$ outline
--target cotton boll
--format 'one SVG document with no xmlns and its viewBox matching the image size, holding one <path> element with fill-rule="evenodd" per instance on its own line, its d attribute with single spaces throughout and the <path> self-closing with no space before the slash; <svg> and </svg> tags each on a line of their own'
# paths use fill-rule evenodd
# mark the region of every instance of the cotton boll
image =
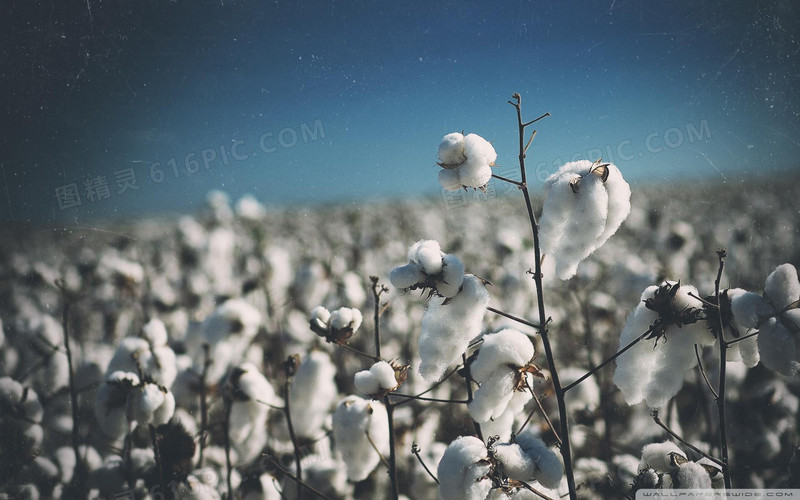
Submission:
<svg viewBox="0 0 800 500">
<path fill-rule="evenodd" d="M 300 437 L 315 438 L 322 428 L 326 418 L 337 397 L 338 392 L 335 381 L 336 368 L 328 354 L 320 351 L 311 351 L 301 362 L 300 366 L 292 379 L 290 387 L 290 399 L 292 408 L 302 408 L 303 411 L 293 413 L 292 417 L 295 431 Z"/>
<path fill-rule="evenodd" d="M 436 290 L 443 296 L 447 298 L 451 298 L 455 296 L 464 282 L 465 277 L 464 272 L 464 266 L 458 257 L 450 254 L 445 254 L 442 259 L 442 279 L 436 283 Z"/>
<path fill-rule="evenodd" d="M 459 183 L 466 187 L 479 188 L 486 186 L 492 177 L 492 172 L 491 168 L 488 164 L 470 159 L 458 169 Z"/>
<path fill-rule="evenodd" d="M 420 264 L 424 272 L 429 275 L 435 275 L 442 271 L 442 253 L 439 243 L 434 240 L 425 240 L 419 242 L 412 247 L 415 251 L 414 259 L 409 259 Z"/>
<path fill-rule="evenodd" d="M 157 409 L 164 404 L 166 397 L 166 392 L 156 384 L 145 382 L 145 383 L 133 388 L 128 394 L 126 406 L 126 414 L 129 421 L 135 421 L 141 424 L 147 424 L 151 422 Z M 174 398 L 173 401 L 173 408 L 174 410 Z"/>
<path fill-rule="evenodd" d="M 328 309 L 322 306 L 317 306 L 311 311 L 310 316 L 310 320 L 313 327 L 323 331 L 327 329 L 327 326 L 330 319 L 331 314 Z"/>
<path fill-rule="evenodd" d="M 773 317 L 761 324 L 757 341 L 762 363 L 769 368 L 787 376 L 793 376 L 800 368 L 798 363 L 797 342 L 793 334 L 778 318 Z"/>
<path fill-rule="evenodd" d="M 517 443 L 510 444 L 500 444 L 495 447 L 495 457 L 502 465 L 503 469 L 503 473 L 511 479 L 522 481 L 528 481 L 533 479 L 534 473 L 536 466 L 532 458 L 527 455 Z"/>
<path fill-rule="evenodd" d="M 333 417 L 333 430 L 337 453 L 341 456 L 347 467 L 347 475 L 349 480 L 355 482 L 364 480 L 379 463 L 380 458 L 367 436 L 371 439 L 377 449 L 382 454 L 388 453 L 389 443 L 389 433 L 386 410 L 382 404 L 375 401 L 369 402 L 357 396 L 349 396 L 339 403 Z"/>
<path fill-rule="evenodd" d="M 491 470 L 487 449 L 481 440 L 472 436 L 462 436 L 453 441 L 446 449 L 437 468 L 437 475 L 439 479 L 439 499 L 444 500 L 484 500 L 487 496 L 492 487 L 492 481 L 487 477 Z"/>
<path fill-rule="evenodd" d="M 425 311 L 422 322 L 422 330 L 419 341 L 419 350 L 421 361 L 419 373 L 427 382 L 434 382 L 441 378 L 445 370 L 457 360 L 466 350 L 470 341 L 480 333 L 482 322 L 489 300 L 489 295 L 480 279 L 472 275 L 465 275 L 462 290 L 446 304 L 434 299 L 430 301 Z"/>
<path fill-rule="evenodd" d="M 490 165 L 494 163 L 497 157 L 497 153 L 491 143 L 477 134 L 471 133 L 464 137 L 464 152 L 468 162 Z"/>
<path fill-rule="evenodd" d="M 704 467 L 711 479 L 711 486 L 715 489 L 724 489 L 724 477 L 721 466 L 720 466 L 711 460 L 705 457 L 703 457 L 696 463 Z"/>
<path fill-rule="evenodd" d="M 765 295 L 772 304 L 777 312 L 782 312 L 794 302 L 800 299 L 800 281 L 796 270 L 794 266 L 787 263 L 779 266 L 770 274 L 766 280 L 764 290 Z"/>
<path fill-rule="evenodd" d="M 443 170 L 445 169 L 439 171 L 438 178 L 441 187 L 447 191 L 453 191 L 461 189 L 462 187 L 461 181 L 457 170 Z"/>
<path fill-rule="evenodd" d="M 336 331 L 349 330 L 355 333 L 361 325 L 363 320 L 362 314 L 359 309 L 342 307 L 332 312 L 329 322 L 329 326 L 334 332 Z"/>
<path fill-rule="evenodd" d="M 362 394 L 367 395 L 376 394 L 380 392 L 380 386 L 377 379 L 374 376 L 369 370 L 366 370 L 355 373 L 354 377 L 354 384 L 357 391 Z"/>
<path fill-rule="evenodd" d="M 119 371 L 134 373 L 138 372 L 137 360 L 141 353 L 149 351 L 149 345 L 146 339 L 137 337 L 126 337 L 120 341 L 114 354 L 106 370 L 106 379 L 113 373 Z"/>
<path fill-rule="evenodd" d="M 737 288 L 728 290 L 728 296 L 731 302 L 731 311 L 735 325 L 739 327 L 741 334 L 748 334 L 750 329 L 756 329 L 759 322 L 760 317 L 770 316 L 772 312 L 769 302 L 760 295 Z"/>
<path fill-rule="evenodd" d="M 394 287 L 405 289 L 425 280 L 425 275 L 420 265 L 416 263 L 410 263 L 406 265 L 397 267 L 392 270 L 390 274 L 390 281 Z"/>
<path fill-rule="evenodd" d="M 136 374 L 128 372 L 116 371 L 108 376 L 106 380 L 100 385 L 97 391 L 95 405 L 95 415 L 103 432 L 114 440 L 119 439 L 128 432 L 127 401 L 128 397 L 135 387 L 141 382 Z"/>
<path fill-rule="evenodd" d="M 440 163 L 447 168 L 451 168 L 460 164 L 466 161 L 464 137 L 461 133 L 455 133 L 445 134 L 438 148 L 438 156 Z"/>
<path fill-rule="evenodd" d="M 269 409 L 269 404 L 280 405 L 281 401 L 275 394 L 274 389 L 256 367 L 248 362 L 230 371 L 226 385 L 229 391 L 229 395 L 232 400 L 230 412 L 230 434 L 231 440 L 244 461 L 249 461 L 256 457 L 266 442 L 266 422 Z"/>
<path fill-rule="evenodd" d="M 708 472 L 703 466 L 695 462 L 687 462 L 679 466 L 677 473 L 674 476 L 674 487 L 684 489 L 712 489 L 712 482 Z"/>
<path fill-rule="evenodd" d="M 528 433 L 524 433 L 516 437 L 517 442 L 525 454 L 532 459 L 536 466 L 533 477 L 540 483 L 547 488 L 554 489 L 558 488 L 563 474 L 563 465 L 558 455 L 548 448 L 542 440 Z"/>
<path fill-rule="evenodd" d="M 259 222 L 265 217 L 266 213 L 265 207 L 251 194 L 246 194 L 237 201 L 235 208 L 235 213 L 241 219 L 253 222 Z"/>
<path fill-rule="evenodd" d="M 639 467 L 639 471 L 651 468 L 660 473 L 668 473 L 676 471 L 678 466 L 676 462 L 687 461 L 686 454 L 671 441 L 666 441 L 661 443 L 653 443 L 645 445 L 642 451 L 642 456 Z"/>
<path fill-rule="evenodd" d="M 626 182 L 617 166 L 613 164 L 608 164 L 608 168 L 609 174 L 605 183 L 605 187 L 608 195 L 608 215 L 603 232 L 596 242 L 596 247 L 602 246 L 618 229 L 628 216 L 631 210 L 630 198 L 631 194 L 630 185 Z"/>
</svg>

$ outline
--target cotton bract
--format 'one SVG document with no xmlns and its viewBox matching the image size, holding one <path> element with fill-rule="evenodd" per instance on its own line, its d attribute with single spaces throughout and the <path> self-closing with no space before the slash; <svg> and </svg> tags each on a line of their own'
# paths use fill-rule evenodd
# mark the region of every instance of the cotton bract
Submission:
<svg viewBox="0 0 800 500">
<path fill-rule="evenodd" d="M 455 190 L 465 187 L 483 189 L 492 177 L 492 171 L 497 155 L 491 143 L 476 134 L 469 134 L 465 136 L 458 132 L 445 135 L 438 149 L 439 165 L 444 169 L 439 172 L 439 180 L 442 187 L 446 190 Z"/>
<path fill-rule="evenodd" d="M 440 482 L 438 491 L 440 500 L 485 500 L 492 487 L 492 481 L 488 476 L 492 469 L 491 464 L 488 459 L 488 452 L 483 442 L 478 438 L 471 436 L 461 436 L 452 442 L 446 449 L 438 466 L 437 473 Z"/>
<path fill-rule="evenodd" d="M 540 221 L 540 235 L 542 252 L 553 257 L 556 262 L 556 271 L 560 279 L 565 280 L 575 275 L 578 264 L 606 242 L 617 230 L 630 212 L 630 187 L 614 164 L 600 164 L 586 160 L 566 163 L 544 183 L 546 197 Z"/>
<path fill-rule="evenodd" d="M 333 416 L 333 432 L 337 451 L 347 466 L 347 475 L 349 480 L 356 482 L 364 480 L 378 464 L 380 460 L 377 450 L 384 456 L 389 452 L 389 433 L 386 410 L 380 402 L 365 400 L 357 396 L 351 395 L 340 402 Z"/>
<path fill-rule="evenodd" d="M 419 341 L 419 353 L 421 360 L 419 372 L 425 381 L 433 382 L 439 380 L 443 375 L 445 370 L 457 360 L 467 349 L 469 342 L 480 333 L 483 320 L 489 300 L 489 295 L 480 279 L 472 275 L 465 275 L 461 291 L 451 299 L 445 302 L 435 299 L 431 299 L 423 316 L 421 333 Z"/>
<path fill-rule="evenodd" d="M 652 340 L 642 340 L 616 359 L 616 368 L 613 379 L 629 405 L 634 405 L 644 400 L 650 408 L 660 408 L 681 389 L 685 373 L 696 366 L 695 344 L 702 346 L 714 345 L 715 339 L 702 320 L 678 326 L 675 322 L 678 315 L 685 315 L 691 322 L 691 313 L 702 310 L 703 303 L 691 295 L 699 296 L 698 290 L 691 286 L 665 282 L 661 287 L 651 286 L 644 291 L 638 305 L 629 315 L 620 338 L 620 348 L 624 347 L 644 333 L 653 325 L 664 327 L 657 332 L 654 328 L 655 347 Z M 656 302 L 663 311 L 659 313 L 646 305 Z"/>
<path fill-rule="evenodd" d="M 473 401 L 468 404 L 469 411 L 475 421 L 481 423 L 500 417 L 505 411 L 515 391 L 524 392 L 528 383 L 526 374 L 519 370 L 530 362 L 534 354 L 533 345 L 528 337 L 514 329 L 506 329 L 493 334 L 488 334 L 483 337 L 484 341 L 477 358 L 471 366 L 471 373 L 474 379 L 481 386 L 475 391 Z"/>
</svg>

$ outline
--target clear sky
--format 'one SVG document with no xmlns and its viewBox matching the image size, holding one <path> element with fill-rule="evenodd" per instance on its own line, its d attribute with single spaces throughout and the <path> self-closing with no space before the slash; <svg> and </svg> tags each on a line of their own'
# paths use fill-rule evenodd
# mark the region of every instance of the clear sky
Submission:
<svg viewBox="0 0 800 500">
<path fill-rule="evenodd" d="M 739 183 L 756 174 L 799 171 L 800 139 L 800 29 L 800 8 L 794 0 L 755 1 L 457 2 L 407 1 L 403 2 L 139 0 L 68 2 L 13 2 L 2 33 L 3 148 L 0 162 L 0 223 L 79 224 L 105 216 L 136 216 L 196 209 L 210 189 L 226 190 L 233 199 L 250 192 L 269 205 L 407 197 L 438 193 L 436 151 L 441 136 L 454 131 L 475 132 L 494 142 L 503 175 L 512 175 L 516 162 L 516 116 L 506 100 L 519 91 L 528 120 L 548 111 L 552 116 L 542 121 L 528 158 L 534 184 L 571 159 L 601 157 L 616 163 L 632 183 L 724 180 Z"/>
</svg>

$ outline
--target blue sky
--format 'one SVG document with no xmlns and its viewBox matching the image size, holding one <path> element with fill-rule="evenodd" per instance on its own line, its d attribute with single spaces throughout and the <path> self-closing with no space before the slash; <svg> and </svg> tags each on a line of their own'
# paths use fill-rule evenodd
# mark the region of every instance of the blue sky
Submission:
<svg viewBox="0 0 800 500">
<path fill-rule="evenodd" d="M 234 199 L 248 192 L 271 205 L 409 197 L 437 193 L 435 154 L 440 137 L 453 131 L 475 132 L 494 142 L 502 172 L 510 175 L 516 164 L 515 114 L 506 101 L 519 91 L 528 119 L 549 111 L 553 115 L 541 122 L 528 160 L 534 184 L 570 159 L 603 157 L 616 163 L 633 184 L 721 180 L 738 183 L 753 175 L 797 171 L 800 142 L 797 8 L 792 1 L 765 2 L 527 2 L 207 2 L 169 1 L 89 2 L 85 10 L 34 2 L 12 8 L 5 81 L 7 123 L 11 124 L 0 179 L 0 223 L 78 224 L 111 216 L 131 217 L 196 210 L 210 189 L 226 190 Z M 115 183 L 124 175 L 135 176 L 135 187 L 124 191 Z M 77 187 L 77 197 L 60 204 L 56 193 Z M 88 197 L 86 182 L 102 189 Z"/>
</svg>

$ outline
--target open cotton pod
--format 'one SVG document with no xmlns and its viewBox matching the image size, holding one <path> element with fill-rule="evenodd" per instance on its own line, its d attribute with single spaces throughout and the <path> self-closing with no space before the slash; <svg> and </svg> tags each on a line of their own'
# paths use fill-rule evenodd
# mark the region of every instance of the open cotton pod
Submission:
<svg viewBox="0 0 800 500">
<path fill-rule="evenodd" d="M 455 190 L 463 188 L 485 189 L 492 176 L 492 171 L 497 155 L 491 143 L 475 133 L 466 135 L 457 132 L 445 135 L 438 148 L 439 165 L 444 169 L 439 174 L 440 185 L 446 190 Z"/>
<path fill-rule="evenodd" d="M 569 279 L 576 274 L 578 264 L 606 242 L 617 230 L 630 213 L 630 187 L 615 164 L 582 160 L 565 164 L 544 183 L 546 198 L 540 220 L 539 232 L 543 253 L 555 258 L 557 275 L 563 280 Z"/>
</svg>

